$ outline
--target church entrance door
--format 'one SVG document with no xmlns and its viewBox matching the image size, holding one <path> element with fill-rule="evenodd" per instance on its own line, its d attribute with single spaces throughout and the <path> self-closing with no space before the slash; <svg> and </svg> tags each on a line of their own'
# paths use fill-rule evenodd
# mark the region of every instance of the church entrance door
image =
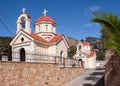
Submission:
<svg viewBox="0 0 120 86">
<path fill-rule="evenodd" d="M 25 54 L 25 49 L 23 47 L 20 51 L 20 61 L 25 61 L 25 57 L 26 59 Z"/>
<path fill-rule="evenodd" d="M 81 59 L 79 59 L 79 63 L 80 67 L 83 67 L 84 65 L 83 60 Z"/>
</svg>

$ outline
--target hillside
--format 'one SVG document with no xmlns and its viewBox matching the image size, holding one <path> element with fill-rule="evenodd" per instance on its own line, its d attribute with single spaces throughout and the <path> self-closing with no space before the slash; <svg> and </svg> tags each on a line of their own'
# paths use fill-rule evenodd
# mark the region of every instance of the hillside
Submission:
<svg viewBox="0 0 120 86">
<path fill-rule="evenodd" d="M 103 43 L 101 39 L 100 38 L 92 37 L 87 37 L 86 39 L 89 43 L 90 41 L 90 43 L 93 47 L 95 49 L 102 50 L 103 48 Z"/>
<path fill-rule="evenodd" d="M 72 46 L 76 46 L 77 45 L 79 41 L 77 39 L 70 37 L 66 37 L 68 36 L 65 37 L 70 47 Z"/>
<path fill-rule="evenodd" d="M 101 39 L 100 38 L 92 37 L 86 37 L 86 39 L 89 43 L 90 41 L 90 43 L 93 47 L 94 49 L 98 49 L 99 50 L 103 49 L 103 43 Z M 66 35 L 66 39 L 70 47 L 72 46 L 76 46 L 78 44 L 79 40 L 75 39 L 76 38 L 68 37 Z M 82 39 L 81 41 L 83 41 Z"/>
<path fill-rule="evenodd" d="M 94 50 L 96 50 L 97 58 L 97 60 L 104 60 L 105 56 L 105 50 L 103 45 L 104 45 L 101 39 L 99 38 L 91 37 L 87 37 L 86 40 L 90 42 L 93 47 Z"/>
</svg>

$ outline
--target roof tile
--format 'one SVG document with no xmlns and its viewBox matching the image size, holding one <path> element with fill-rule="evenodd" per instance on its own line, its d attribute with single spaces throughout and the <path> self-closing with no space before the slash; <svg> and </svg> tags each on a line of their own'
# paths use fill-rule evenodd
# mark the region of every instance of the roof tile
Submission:
<svg viewBox="0 0 120 86">
<path fill-rule="evenodd" d="M 54 38 L 53 38 L 49 41 L 46 40 L 36 34 L 31 34 L 32 37 L 37 40 L 42 42 L 49 43 L 53 43 L 58 41 L 63 35 L 64 34 L 56 34 Z"/>
<path fill-rule="evenodd" d="M 89 57 L 93 57 L 95 53 L 96 52 L 92 51 L 89 53 Z"/>
<path fill-rule="evenodd" d="M 36 23 L 43 21 L 51 22 L 55 23 L 54 19 L 49 16 L 42 16 L 38 18 L 35 22 Z"/>
<path fill-rule="evenodd" d="M 80 42 L 84 45 L 82 46 L 89 45 L 90 45 L 90 43 L 86 41 L 82 41 L 84 42 Z"/>
</svg>

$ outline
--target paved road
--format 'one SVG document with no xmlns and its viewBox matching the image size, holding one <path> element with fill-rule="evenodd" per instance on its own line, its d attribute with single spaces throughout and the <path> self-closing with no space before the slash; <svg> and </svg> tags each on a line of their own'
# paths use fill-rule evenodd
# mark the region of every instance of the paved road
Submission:
<svg viewBox="0 0 120 86">
<path fill-rule="evenodd" d="M 90 69 L 85 70 L 85 72 L 81 74 L 77 77 L 73 79 L 67 83 L 66 83 L 63 85 L 61 86 L 99 86 L 98 84 L 96 85 L 94 84 L 98 83 L 98 81 L 103 77 L 105 70 L 104 72 L 104 68 L 100 67 L 102 68 Z M 103 86 L 101 84 L 100 86 Z"/>
</svg>

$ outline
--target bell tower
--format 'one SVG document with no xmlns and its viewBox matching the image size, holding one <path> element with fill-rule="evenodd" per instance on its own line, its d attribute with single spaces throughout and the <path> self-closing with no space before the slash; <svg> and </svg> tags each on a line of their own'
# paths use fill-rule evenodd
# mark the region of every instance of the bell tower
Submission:
<svg viewBox="0 0 120 86">
<path fill-rule="evenodd" d="M 22 14 L 19 16 L 16 23 L 17 23 L 17 29 L 16 34 L 22 29 L 28 33 L 31 34 L 30 21 L 30 17 L 27 13 L 26 15 L 26 11 L 25 13 L 26 9 L 24 7 L 22 10 Z"/>
</svg>

